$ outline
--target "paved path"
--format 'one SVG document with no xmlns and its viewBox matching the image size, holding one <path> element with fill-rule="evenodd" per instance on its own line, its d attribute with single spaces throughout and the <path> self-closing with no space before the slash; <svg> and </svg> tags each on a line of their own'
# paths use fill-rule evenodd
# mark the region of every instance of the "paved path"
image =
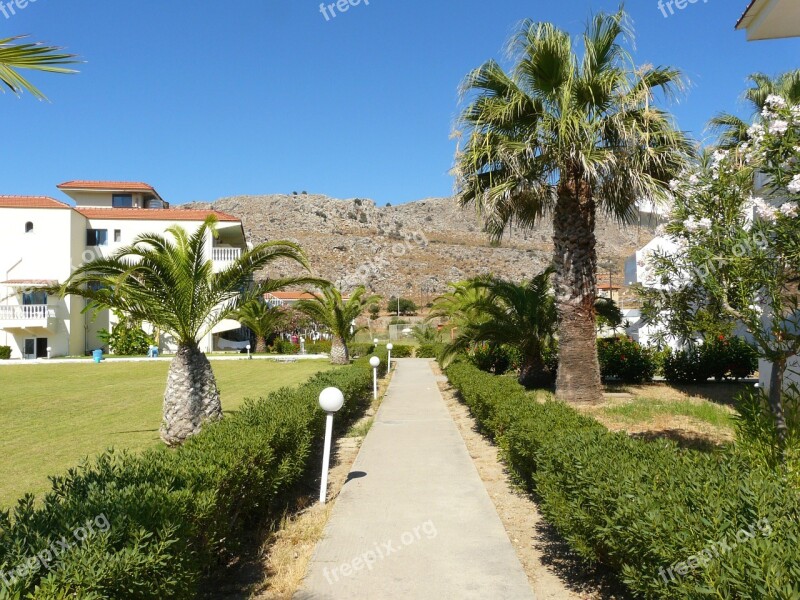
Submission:
<svg viewBox="0 0 800 600">
<path fill-rule="evenodd" d="M 302 590 L 295 596 L 295 600 L 392 600 L 436 600 L 461 599 L 502 600 L 533 599 L 533 594 L 513 548 L 440 393 L 429 360 L 405 359 L 398 361 L 398 367 L 379 412 L 355 462 L 349 480 L 336 502 L 322 542 L 318 546 Z"/>
</svg>

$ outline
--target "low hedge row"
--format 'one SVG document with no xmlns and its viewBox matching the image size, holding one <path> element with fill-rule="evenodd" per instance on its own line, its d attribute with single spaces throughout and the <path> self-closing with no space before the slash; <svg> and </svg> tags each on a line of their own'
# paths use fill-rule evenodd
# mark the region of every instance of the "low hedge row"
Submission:
<svg viewBox="0 0 800 600">
<path fill-rule="evenodd" d="M 465 362 L 455 362 L 445 372 L 484 429 L 496 439 L 513 474 L 539 498 L 541 511 L 580 555 L 614 570 L 636 597 L 677 599 L 738 598 L 786 600 L 800 599 L 800 498 L 781 474 L 757 468 L 735 449 L 712 454 L 680 449 L 668 441 L 648 442 L 611 432 L 592 419 L 559 402 L 536 403 L 512 378 L 492 376 Z"/>
<path fill-rule="evenodd" d="M 398 344 L 393 344 L 392 355 L 393 358 L 411 358 L 414 354 L 414 346 L 410 345 Z"/>
<path fill-rule="evenodd" d="M 742 338 L 734 337 L 729 338 L 721 337 L 687 349 L 668 352 L 664 359 L 663 368 L 665 380 L 674 383 L 702 383 L 712 378 L 718 380 L 747 378 L 758 370 L 758 352 Z"/>
<path fill-rule="evenodd" d="M 300 483 L 315 472 L 324 431 L 324 413 L 318 408 L 318 394 L 329 385 L 341 388 L 347 400 L 335 422 L 340 429 L 349 425 L 372 400 L 372 370 L 365 360 L 347 367 L 318 374 L 301 387 L 280 389 L 263 399 L 248 402 L 235 414 L 209 426 L 177 450 L 158 448 L 136 455 L 111 451 L 53 480 L 52 489 L 39 504 L 30 496 L 21 500 L 13 511 L 0 514 L 0 596 L 3 600 L 80 598 L 85 599 L 182 599 L 195 597 L 201 580 L 217 566 L 228 562 L 248 530 L 279 518 L 287 505 L 300 493 Z"/>
</svg>

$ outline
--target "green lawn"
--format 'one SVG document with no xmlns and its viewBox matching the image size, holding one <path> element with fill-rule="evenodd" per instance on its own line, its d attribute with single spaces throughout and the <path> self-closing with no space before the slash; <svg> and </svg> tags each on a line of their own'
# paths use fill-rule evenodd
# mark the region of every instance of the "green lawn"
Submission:
<svg viewBox="0 0 800 600">
<path fill-rule="evenodd" d="M 2 366 L 0 372 L 0 506 L 8 507 L 26 492 L 41 493 L 48 488 L 47 476 L 62 473 L 88 456 L 93 456 L 109 447 L 138 450 L 158 444 L 163 394 L 169 362 L 113 363 L 94 364 L 81 362 L 74 364 Z M 316 372 L 332 367 L 325 361 L 302 361 L 286 363 L 259 360 L 212 361 L 217 376 L 225 413 L 236 410 L 245 398 L 257 398 L 283 386 L 293 386 L 305 381 Z"/>
<path fill-rule="evenodd" d="M 706 423 L 717 428 L 730 429 L 733 425 L 733 413 L 726 408 L 707 402 L 693 402 L 689 400 L 671 402 L 667 401 L 645 398 L 637 398 L 633 401 L 626 404 L 605 408 L 604 412 L 608 415 L 617 417 L 629 422 L 648 422 L 661 415 L 686 417 Z"/>
</svg>

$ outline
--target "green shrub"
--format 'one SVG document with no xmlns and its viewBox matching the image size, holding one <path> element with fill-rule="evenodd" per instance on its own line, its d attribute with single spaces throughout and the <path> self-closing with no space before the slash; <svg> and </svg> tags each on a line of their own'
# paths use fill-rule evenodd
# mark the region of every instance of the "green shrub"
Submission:
<svg viewBox="0 0 800 600">
<path fill-rule="evenodd" d="M 433 343 L 429 344 L 421 344 L 416 350 L 415 356 L 418 358 L 433 358 L 438 359 L 444 349 L 445 345 L 440 343 Z"/>
<path fill-rule="evenodd" d="M 304 489 L 301 483 L 319 468 L 317 460 L 323 437 L 325 416 L 316 403 L 321 390 L 332 385 L 341 388 L 347 400 L 335 423 L 342 433 L 372 400 L 372 369 L 365 360 L 348 367 L 318 374 L 301 387 L 280 389 L 262 400 L 247 401 L 237 413 L 209 426 L 178 449 L 155 448 L 138 455 L 111 452 L 53 479 L 52 489 L 38 504 L 31 495 L 21 500 L 11 512 L 0 513 L 0 569 L 10 583 L 1 598 L 190 599 L 196 597 L 201 578 L 220 565 L 229 563 L 245 533 L 265 523 L 275 521 Z M 11 572 L 62 539 L 72 540 L 71 531 L 102 516 L 110 526 L 85 540 L 60 551 L 50 572 L 42 568 L 10 576 Z"/>
<path fill-rule="evenodd" d="M 151 346 L 155 344 L 154 338 L 148 334 L 139 326 L 132 326 L 125 322 L 118 322 L 112 329 L 111 333 L 103 329 L 98 332 L 98 336 L 108 347 L 111 353 L 122 356 L 142 356 L 147 354 Z"/>
<path fill-rule="evenodd" d="M 408 345 L 398 344 L 394 344 L 392 351 L 392 358 L 409 358 L 413 356 L 414 346 Z"/>
<path fill-rule="evenodd" d="M 500 346 L 489 344 L 485 342 L 479 342 L 471 345 L 467 351 L 467 355 L 471 362 L 481 370 L 489 373 L 493 373 L 497 375 L 502 375 L 510 370 L 519 368 L 519 353 L 514 349 L 508 346 Z"/>
<path fill-rule="evenodd" d="M 368 356 L 376 352 L 376 346 L 371 343 L 350 343 L 348 347 L 351 357 L 361 357 Z M 380 352 L 386 353 L 385 348 L 381 348 Z"/>
<path fill-rule="evenodd" d="M 291 341 L 278 338 L 273 343 L 270 349 L 271 354 L 272 353 L 283 355 L 294 355 L 300 353 L 300 345 L 292 343 Z"/>
<path fill-rule="evenodd" d="M 652 380 L 658 366 L 651 350 L 642 346 L 628 337 L 598 338 L 598 355 L 600 364 L 601 374 L 604 380 L 611 379 L 634 384 L 653 381 Z"/>
<path fill-rule="evenodd" d="M 664 359 L 663 370 L 665 379 L 673 383 L 701 383 L 713 378 L 720 380 L 731 378 L 741 379 L 752 375 L 758 368 L 758 355 L 756 350 L 741 338 L 720 336 L 701 345 L 692 346 L 684 350 L 670 351 Z"/>
<path fill-rule="evenodd" d="M 315 342 L 307 342 L 305 346 L 307 353 L 312 354 L 329 354 L 331 351 L 332 343 L 328 340 L 319 340 Z"/>
<path fill-rule="evenodd" d="M 11 347 L 7 346 L 0 346 L 0 360 L 8 360 L 11 358 L 11 354 L 12 352 Z"/>
<path fill-rule="evenodd" d="M 567 405 L 553 400 L 540 405 L 511 378 L 491 376 L 462 360 L 446 368 L 447 375 L 481 425 L 496 440 L 514 477 L 537 495 L 542 512 L 578 554 L 616 572 L 635 597 L 674 599 L 739 598 L 794 600 L 800 596 L 800 498 L 784 474 L 754 464 L 746 454 L 732 449 L 712 454 L 680 449 L 674 442 L 634 440 L 623 433 L 611 433 L 592 418 L 583 416 Z M 726 553 L 724 543 L 737 543 Z"/>
</svg>

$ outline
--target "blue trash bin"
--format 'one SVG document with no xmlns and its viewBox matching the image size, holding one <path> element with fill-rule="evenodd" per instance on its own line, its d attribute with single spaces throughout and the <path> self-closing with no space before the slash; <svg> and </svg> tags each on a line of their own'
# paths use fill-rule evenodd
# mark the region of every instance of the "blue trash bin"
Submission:
<svg viewBox="0 0 800 600">
<path fill-rule="evenodd" d="M 102 360 L 103 355 L 103 351 L 102 349 L 98 349 L 93 351 L 93 358 L 95 363 L 100 363 Z"/>
</svg>

